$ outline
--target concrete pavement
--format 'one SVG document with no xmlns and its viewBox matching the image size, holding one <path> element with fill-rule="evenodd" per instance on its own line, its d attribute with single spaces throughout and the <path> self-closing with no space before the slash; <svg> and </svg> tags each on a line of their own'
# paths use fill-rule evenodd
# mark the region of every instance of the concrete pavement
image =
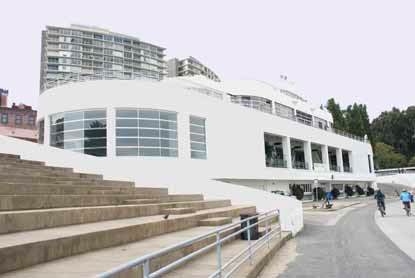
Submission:
<svg viewBox="0 0 415 278">
<path fill-rule="evenodd" d="M 388 238 L 376 224 L 374 215 L 376 208 L 373 200 L 367 200 L 368 205 L 364 204 L 347 208 L 334 212 L 327 212 L 305 213 L 305 230 L 294 239 L 296 248 L 288 244 L 281 249 L 279 253 L 261 273 L 261 278 L 309 278 L 329 277 L 338 278 L 403 278 L 412 277 L 415 272 L 415 263 Z"/>
<path fill-rule="evenodd" d="M 411 258 L 415 261 L 415 217 L 414 213 L 415 213 L 414 207 L 412 207 L 412 216 L 410 217 L 406 216 L 405 212 L 402 208 L 402 204 L 399 201 L 388 204 L 387 209 L 387 213 L 386 217 L 382 218 L 377 212 L 375 215 L 375 220 L 380 229 L 404 252 Z"/>
</svg>

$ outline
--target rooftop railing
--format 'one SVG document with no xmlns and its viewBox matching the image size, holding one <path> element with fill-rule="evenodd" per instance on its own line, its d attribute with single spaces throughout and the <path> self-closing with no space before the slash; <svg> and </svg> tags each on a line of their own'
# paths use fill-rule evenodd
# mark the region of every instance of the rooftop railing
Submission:
<svg viewBox="0 0 415 278">
<path fill-rule="evenodd" d="M 148 278 L 160 277 L 168 272 L 173 270 L 197 257 L 211 250 L 215 250 L 216 254 L 216 270 L 208 277 L 229 277 L 234 273 L 247 261 L 252 261 L 256 252 L 266 245 L 266 248 L 271 248 L 270 241 L 276 237 L 282 238 L 282 231 L 280 225 L 280 211 L 276 209 L 268 212 L 252 216 L 245 219 L 219 228 L 199 236 L 179 243 L 150 254 L 137 258 L 99 275 L 98 278 L 108 278 L 134 268 L 138 267 L 142 269 L 143 277 Z M 214 242 L 209 244 L 167 264 L 158 269 L 152 269 L 150 264 L 152 260 L 156 259 L 185 247 L 205 241 L 213 239 L 214 237 Z M 224 261 L 226 257 L 222 255 L 222 246 L 233 239 L 240 235 L 247 240 L 247 246 L 227 261 Z M 254 239 L 254 230 L 260 225 L 265 228 L 265 234 L 258 239 Z"/>
</svg>

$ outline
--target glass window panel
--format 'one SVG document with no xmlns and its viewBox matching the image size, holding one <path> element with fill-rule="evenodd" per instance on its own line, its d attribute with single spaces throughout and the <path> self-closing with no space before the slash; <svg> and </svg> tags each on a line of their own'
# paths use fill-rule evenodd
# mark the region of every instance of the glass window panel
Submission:
<svg viewBox="0 0 415 278">
<path fill-rule="evenodd" d="M 201 143 L 191 143 L 191 149 L 194 150 L 206 151 L 206 145 Z"/>
<path fill-rule="evenodd" d="M 173 112 L 167 112 L 161 111 L 160 114 L 160 119 L 166 120 L 177 121 L 177 114 Z"/>
<path fill-rule="evenodd" d="M 151 110 L 139 110 L 139 116 L 140 118 L 144 118 L 159 119 L 159 111 Z"/>
<path fill-rule="evenodd" d="M 192 142 L 193 141 L 205 143 L 205 136 L 200 135 L 196 134 L 190 134 L 190 138 Z"/>
<path fill-rule="evenodd" d="M 93 138 L 102 137 L 106 137 L 107 130 L 105 129 L 98 129 L 96 130 L 85 130 L 84 133 L 85 138 Z M 66 137 L 66 132 L 65 134 L 65 139 Z"/>
<path fill-rule="evenodd" d="M 71 121 L 82 120 L 83 118 L 83 112 L 71 112 L 69 113 L 65 113 L 64 118 L 65 121 Z"/>
<path fill-rule="evenodd" d="M 173 139 L 177 138 L 177 133 L 176 131 L 164 130 L 160 130 L 160 137 L 163 138 L 173 138 Z"/>
<path fill-rule="evenodd" d="M 138 125 L 138 120 L 136 119 L 117 119 L 116 122 L 116 126 L 119 127 L 137 127 Z"/>
<path fill-rule="evenodd" d="M 63 114 L 59 114 L 57 115 L 53 115 L 51 118 L 51 124 L 53 125 L 61 123 L 65 122 L 64 121 L 64 116 Z"/>
<path fill-rule="evenodd" d="M 206 152 L 191 151 L 191 158 L 200 159 L 206 159 Z"/>
<path fill-rule="evenodd" d="M 176 148 L 178 148 L 178 144 L 177 140 L 171 140 L 165 139 L 161 139 L 161 147 Z"/>
<path fill-rule="evenodd" d="M 84 127 L 84 122 L 82 121 L 76 121 L 74 122 L 65 122 L 64 125 L 64 129 L 65 131 L 70 130 L 79 129 L 83 129 Z"/>
<path fill-rule="evenodd" d="M 160 156 L 160 149 L 158 148 L 140 148 L 139 151 L 139 155 L 142 156 Z"/>
<path fill-rule="evenodd" d="M 139 129 L 139 136 L 142 137 L 160 137 L 160 134 L 158 129 Z"/>
<path fill-rule="evenodd" d="M 148 147 L 159 147 L 160 145 L 160 139 L 139 139 L 139 144 L 141 148 L 141 146 Z"/>
<path fill-rule="evenodd" d="M 106 147 L 106 138 L 102 139 L 86 139 L 84 142 L 84 147 L 87 148 L 104 147 Z"/>
<path fill-rule="evenodd" d="M 84 135 L 84 132 L 81 130 L 77 131 L 74 131 L 70 132 L 60 133 L 62 134 L 64 139 L 67 140 L 79 139 L 83 139 Z"/>
<path fill-rule="evenodd" d="M 60 125 L 52 125 L 51 127 L 51 131 L 49 132 L 53 133 L 62 132 L 64 131 L 64 125 L 62 124 L 58 124 Z"/>
<path fill-rule="evenodd" d="M 138 137 L 138 129 L 117 129 L 116 132 L 116 136 L 119 137 Z"/>
<path fill-rule="evenodd" d="M 84 125 L 85 129 L 101 128 L 105 128 L 106 126 L 106 120 L 104 119 L 102 120 L 85 120 Z"/>
<path fill-rule="evenodd" d="M 106 118 L 106 111 L 104 110 L 95 110 L 91 111 L 85 111 L 85 116 L 84 114 L 85 119 L 89 119 L 102 118 Z"/>
<path fill-rule="evenodd" d="M 159 128 L 159 120 L 141 120 L 140 118 L 139 123 L 139 127 L 154 128 Z"/>
<path fill-rule="evenodd" d="M 205 126 L 205 119 L 197 117 L 191 116 L 190 117 L 190 123 L 192 124 L 201 126 Z"/>
<path fill-rule="evenodd" d="M 60 133 L 56 134 L 50 136 L 51 145 L 54 146 L 57 144 L 55 143 L 63 142 L 64 138 L 64 133 Z"/>
<path fill-rule="evenodd" d="M 117 148 L 116 151 L 116 155 L 119 156 L 138 156 L 138 148 Z"/>
<path fill-rule="evenodd" d="M 116 145 L 119 146 L 138 146 L 138 138 L 117 138 L 116 141 Z"/>
<path fill-rule="evenodd" d="M 138 113 L 137 110 L 116 110 L 116 117 L 129 118 L 136 118 L 138 117 Z"/>
<path fill-rule="evenodd" d="M 161 156 L 168 157 L 178 157 L 178 153 L 177 149 L 166 149 L 162 148 L 161 151 Z"/>
<path fill-rule="evenodd" d="M 205 128 L 200 126 L 191 125 L 190 128 L 190 132 L 192 133 L 196 133 L 204 135 L 205 133 Z"/>
<path fill-rule="evenodd" d="M 177 122 L 176 122 L 160 121 L 160 128 L 167 129 L 177 130 Z"/>
<path fill-rule="evenodd" d="M 107 149 L 105 148 L 99 148 L 97 149 L 85 149 L 84 152 L 85 154 L 101 157 L 103 157 L 107 155 Z"/>
<path fill-rule="evenodd" d="M 84 142 L 83 140 L 79 140 L 77 141 L 70 141 L 64 142 L 64 148 L 67 149 L 79 149 L 84 147 Z"/>
</svg>

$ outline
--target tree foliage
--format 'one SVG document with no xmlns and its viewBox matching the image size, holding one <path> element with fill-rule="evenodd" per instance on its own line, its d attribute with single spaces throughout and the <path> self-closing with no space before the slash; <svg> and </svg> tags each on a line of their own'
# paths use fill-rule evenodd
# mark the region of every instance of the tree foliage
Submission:
<svg viewBox="0 0 415 278">
<path fill-rule="evenodd" d="M 366 105 L 354 103 L 353 105 L 349 105 L 346 109 L 342 109 L 340 105 L 332 98 L 327 101 L 326 108 L 332 114 L 333 120 L 333 127 L 350 133 L 354 135 L 363 136 L 367 135 L 373 147 L 374 151 L 375 167 L 379 169 L 411 166 L 415 166 L 415 106 L 410 106 L 405 110 L 401 110 L 394 108 L 390 111 L 383 112 L 371 122 L 368 115 Z"/>
</svg>

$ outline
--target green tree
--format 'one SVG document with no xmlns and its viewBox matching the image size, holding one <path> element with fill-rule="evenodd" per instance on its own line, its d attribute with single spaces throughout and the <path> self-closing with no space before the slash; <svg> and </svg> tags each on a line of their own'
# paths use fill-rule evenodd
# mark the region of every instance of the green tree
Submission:
<svg viewBox="0 0 415 278">
<path fill-rule="evenodd" d="M 384 143 L 378 143 L 380 142 L 376 143 L 375 144 L 374 153 L 374 157 L 376 168 L 380 169 L 393 168 L 406 167 L 407 163 L 405 156 L 399 153 L 397 153 L 393 147 Z"/>
<path fill-rule="evenodd" d="M 415 156 L 414 156 L 409 160 L 408 165 L 410 167 L 415 167 Z"/>
<path fill-rule="evenodd" d="M 326 109 L 332 114 L 333 120 L 333 127 L 340 130 L 345 130 L 346 126 L 344 116 L 339 104 L 335 102 L 336 101 L 332 98 L 327 101 Z"/>
</svg>

